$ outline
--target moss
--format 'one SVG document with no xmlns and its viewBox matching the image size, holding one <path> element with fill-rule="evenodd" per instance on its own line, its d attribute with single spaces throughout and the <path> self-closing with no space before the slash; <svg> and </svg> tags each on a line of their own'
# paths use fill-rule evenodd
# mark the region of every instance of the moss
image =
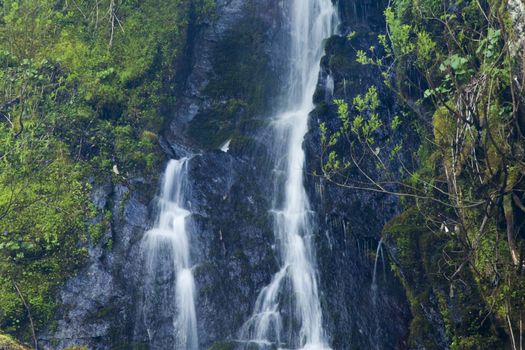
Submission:
<svg viewBox="0 0 525 350">
<path fill-rule="evenodd" d="M 314 111 L 313 110 L 312 114 L 321 116 L 324 115 L 326 115 L 331 112 L 330 111 L 328 104 L 324 102 L 323 102 L 316 104 Z"/>
<path fill-rule="evenodd" d="M 104 224 L 102 223 L 97 223 L 89 226 L 89 234 L 95 245 L 99 242 L 103 235 L 106 229 Z"/>
<path fill-rule="evenodd" d="M 460 1 L 455 8 L 439 8 L 436 1 L 400 0 L 389 5 L 394 12 L 386 11 L 389 34 L 378 39 L 385 42 L 385 56 L 371 60 L 379 66 L 385 65 L 384 77 L 395 76 L 395 92 L 405 100 L 407 111 L 416 106 L 420 117 L 418 135 L 422 143 L 418 156 L 417 169 L 407 181 L 416 191 L 447 203 L 443 205 L 433 200 L 404 198 L 401 203 L 411 207 L 385 227 L 385 233 L 397 248 L 395 272 L 403 281 L 413 314 L 410 341 L 413 346 L 425 347 L 434 340 L 455 349 L 488 349 L 509 347 L 511 332 L 516 332 L 523 308 L 523 287 L 516 276 L 505 237 L 506 224 L 504 216 L 505 203 L 502 193 L 522 192 L 523 184 L 515 155 L 523 159 L 523 138 L 511 136 L 519 129 L 519 116 L 508 109 L 509 105 L 517 106 L 511 88 L 501 74 L 522 70 L 523 62 L 514 62 L 512 57 L 494 54 L 511 44 L 512 30 L 505 1 L 485 1 L 481 7 L 476 1 Z M 330 41 L 335 53 L 332 59 L 334 67 L 347 68 L 336 41 Z M 353 38 L 350 44 L 368 52 L 376 50 L 360 47 L 367 39 Z M 522 229 L 523 218 L 518 218 L 520 229 L 516 229 L 515 236 L 519 242 L 525 236 Z M 428 19 L 430 14 L 449 18 L 446 24 Z M 490 203 L 489 211 L 485 205 L 462 207 L 466 202 Z M 478 31 L 477 40 L 467 35 L 467 31 Z M 477 91 L 475 102 L 470 100 L 470 91 Z M 466 28 L 457 32 L 446 30 L 455 27 Z M 445 331 L 435 332 L 429 324 Z M 449 195 L 452 191 L 456 196 L 452 201 Z M 351 9 L 343 5 L 343 12 Z M 498 200 L 492 201 L 496 192 Z M 444 223 L 448 230 L 440 228 Z"/>
<path fill-rule="evenodd" d="M 384 228 L 384 236 L 394 241 L 398 250 L 397 261 L 397 268 L 393 269 L 401 281 L 405 289 L 409 301 L 412 314 L 412 319 L 409 326 L 410 332 L 409 342 L 413 347 L 417 344 L 422 344 L 429 349 L 437 349 L 435 342 L 437 328 L 429 321 L 424 312 L 423 307 L 428 308 L 434 308 L 430 300 L 433 293 L 433 289 L 427 277 L 424 260 L 426 252 L 421 250 L 421 247 L 428 246 L 427 241 L 431 241 L 424 229 L 424 224 L 420 215 L 415 208 L 410 208 L 397 217 L 390 221 Z"/>
<path fill-rule="evenodd" d="M 112 251 L 113 247 L 113 239 L 112 238 L 108 239 L 108 240 L 106 244 L 106 248 L 108 251 Z"/>
<path fill-rule="evenodd" d="M 450 113 L 447 108 L 441 107 L 435 111 L 432 119 L 433 123 L 433 126 L 435 142 L 442 147 L 449 145 L 451 141 L 448 138 L 451 133 L 455 130 L 456 124 L 453 117 Z"/>
<path fill-rule="evenodd" d="M 497 338 L 497 331 L 493 326 L 492 320 L 479 312 L 485 303 L 481 296 L 471 273 L 465 269 L 458 275 L 462 283 L 452 284 L 444 277 L 454 272 L 451 267 L 443 263 L 443 251 L 452 256 L 459 248 L 454 242 L 446 238 L 444 233 L 429 231 L 421 212 L 413 206 L 384 226 L 384 234 L 397 248 L 397 264 L 393 270 L 402 282 L 409 300 L 413 318 L 411 318 L 409 344 L 422 344 L 429 349 L 436 348 L 436 340 L 442 338 L 439 334 L 438 328 L 442 327 L 445 332 L 445 337 L 455 349 L 483 349 L 500 348 L 503 344 Z M 433 310 L 440 315 L 440 320 L 429 318 L 426 310 Z"/>
<path fill-rule="evenodd" d="M 257 145 L 256 141 L 252 138 L 248 136 L 238 135 L 236 135 L 236 137 L 232 139 L 232 141 L 230 145 L 230 149 L 237 152 L 249 153 L 256 150 L 257 149 Z"/>
<path fill-rule="evenodd" d="M 9 336 L 1 334 L 0 335 L 0 349 L 5 350 L 30 350 L 30 348 L 20 343 L 14 339 Z"/>
<path fill-rule="evenodd" d="M 206 94 L 213 98 L 221 99 L 228 98 L 234 98 L 246 101 L 254 110 L 263 108 L 272 92 L 268 83 L 271 79 L 271 70 L 269 66 L 270 58 L 264 50 L 265 37 L 267 29 L 263 21 L 254 16 L 243 21 L 226 33 L 224 37 L 214 48 L 212 65 L 217 77 L 211 81 L 206 89 Z"/>
<path fill-rule="evenodd" d="M 343 54 L 334 54 L 330 59 L 329 64 L 332 70 L 339 72 L 348 72 L 350 75 L 350 72 L 357 71 L 354 68 L 358 67 L 359 64 L 355 62 L 353 58 Z"/>
<path fill-rule="evenodd" d="M 209 349 L 210 350 L 232 350 L 236 348 L 235 343 L 231 341 L 223 341 L 221 342 L 217 342 L 212 345 Z"/>
<path fill-rule="evenodd" d="M 184 45 L 190 6 L 199 13 L 212 2 L 208 0 L 197 1 L 173 0 L 119 2 L 115 10 L 120 22 L 109 49 L 108 22 L 100 22 L 85 14 L 91 12 L 92 6 L 85 2 L 74 4 L 66 2 L 61 7 L 52 1 L 25 1 L 7 0 L 1 2 L 5 12 L 0 23 L 0 90 L 5 101 L 21 100 L 1 112 L 12 117 L 13 126 L 0 122 L 0 152 L 2 159 L 0 170 L 0 233 L 0 329 L 26 341 L 31 338 L 29 320 L 19 294 L 23 295 L 31 310 L 37 332 L 51 329 L 58 301 L 57 293 L 66 279 L 74 275 L 85 264 L 87 240 L 91 237 L 95 243 L 103 237 L 111 219 L 105 215 L 101 223 L 87 227 L 86 222 L 95 222 L 92 208 L 88 208 L 90 187 L 88 183 L 106 183 L 114 165 L 118 166 L 122 176 L 114 176 L 115 183 L 137 175 L 154 180 L 163 153 L 158 144 L 158 135 L 164 118 L 173 106 L 173 89 L 175 77 L 178 73 L 175 66 Z M 15 292 L 14 281 L 20 289 L 20 293 Z M 111 250 L 112 240 L 106 244 Z"/>
<path fill-rule="evenodd" d="M 236 99 L 231 99 L 224 103 L 217 104 L 206 110 L 197 114 L 190 123 L 188 133 L 199 146 L 209 149 L 218 148 L 232 136 L 236 123 L 240 120 L 241 116 L 246 110 L 246 105 L 243 101 Z"/>
<path fill-rule="evenodd" d="M 118 309 L 113 305 L 109 305 L 111 306 L 102 307 L 100 308 L 92 314 L 87 317 L 87 320 L 92 320 L 96 321 L 102 319 L 103 319 L 113 314 L 113 315 L 118 313 Z"/>
<path fill-rule="evenodd" d="M 96 228 L 90 228 L 90 233 L 94 244 L 101 243 L 103 237 L 107 233 L 108 237 L 102 242 L 102 246 L 109 251 L 111 251 L 113 246 L 113 240 L 112 236 L 111 223 L 113 219 L 113 215 L 112 211 L 106 208 L 112 208 L 114 205 L 114 197 L 110 196 L 107 200 L 107 202 L 104 209 L 98 212 L 102 217 L 100 222 L 95 224 Z M 128 192 L 126 192 L 125 197 L 129 197 Z"/>
<path fill-rule="evenodd" d="M 266 124 L 260 121 L 264 111 L 268 111 L 269 103 L 277 96 L 276 83 L 276 75 L 269 63 L 271 58 L 265 50 L 267 30 L 265 23 L 254 13 L 226 33 L 223 38 L 213 46 L 212 62 L 213 70 L 215 74 L 207 86 L 204 92 L 211 104 L 209 108 L 200 112 L 190 123 L 188 130 L 188 136 L 199 146 L 206 149 L 217 148 L 229 139 L 252 132 Z M 248 5 L 245 11 L 249 14 L 251 10 Z"/>
<path fill-rule="evenodd" d="M 159 147 L 154 133 L 150 131 L 145 131 L 139 132 L 130 125 L 118 126 L 114 128 L 114 139 L 116 160 L 120 166 L 119 170 L 124 177 L 131 173 L 148 173 L 158 168 L 161 159 Z"/>
</svg>

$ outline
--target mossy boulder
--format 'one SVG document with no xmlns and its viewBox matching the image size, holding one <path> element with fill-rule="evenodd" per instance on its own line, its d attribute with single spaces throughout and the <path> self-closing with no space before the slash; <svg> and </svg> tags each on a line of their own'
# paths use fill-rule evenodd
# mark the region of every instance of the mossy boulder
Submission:
<svg viewBox="0 0 525 350">
<path fill-rule="evenodd" d="M 410 328 L 409 344 L 414 347 L 421 346 L 427 349 L 440 349 L 450 345 L 452 349 L 482 349 L 503 348 L 503 344 L 497 338 L 498 331 L 490 317 L 477 312 L 484 303 L 468 268 L 457 272 L 463 283 L 453 283 L 445 277 L 454 274 L 453 267 L 445 263 L 444 256 L 451 256 L 458 248 L 445 232 L 431 229 L 424 212 L 415 207 L 410 207 L 386 225 L 383 232 L 385 238 L 395 249 L 395 262 L 393 269 L 403 283 L 411 307 L 412 317 Z"/>
<path fill-rule="evenodd" d="M 30 350 L 31 348 L 22 344 L 11 337 L 7 335 L 0 334 L 0 350 Z"/>
</svg>

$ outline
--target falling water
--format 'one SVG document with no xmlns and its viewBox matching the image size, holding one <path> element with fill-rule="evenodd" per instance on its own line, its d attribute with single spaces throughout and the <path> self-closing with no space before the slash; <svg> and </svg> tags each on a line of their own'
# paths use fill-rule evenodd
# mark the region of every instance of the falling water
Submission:
<svg viewBox="0 0 525 350">
<path fill-rule="evenodd" d="M 326 93 L 326 99 L 329 99 L 333 97 L 335 86 L 334 77 L 333 79 L 332 75 L 328 75 L 326 79 L 326 83 L 325 87 Z"/>
<path fill-rule="evenodd" d="M 173 349 L 194 350 L 198 349 L 197 326 L 194 299 L 195 289 L 190 260 L 190 246 L 186 220 L 191 213 L 185 208 L 185 200 L 187 169 L 187 158 L 179 160 L 171 160 L 168 165 L 164 176 L 161 195 L 159 201 L 159 214 L 154 228 L 148 231 L 145 236 L 146 272 L 149 277 L 153 278 L 168 266 L 168 271 L 172 271 L 175 276 L 174 292 L 163 296 L 167 299 L 159 301 L 163 307 L 169 308 L 170 303 L 174 306 L 175 314 L 173 318 L 174 340 Z M 148 329 L 150 334 L 154 333 Z"/>
<path fill-rule="evenodd" d="M 377 246 L 375 259 L 372 278 L 371 293 L 372 303 L 373 309 L 372 311 L 374 315 L 375 325 L 374 335 L 375 345 L 375 349 L 379 350 L 380 338 L 380 334 L 381 330 L 380 326 L 378 308 L 377 309 L 378 297 L 377 270 L 377 267 L 380 256 L 383 264 L 383 277 L 386 273 L 385 268 L 385 262 L 383 252 L 383 242 L 382 237 L 379 241 Z"/>
<path fill-rule="evenodd" d="M 227 153 L 229 151 L 231 142 L 232 140 L 230 139 L 225 142 L 225 143 L 220 146 L 220 150 L 223 152 Z"/>
<path fill-rule="evenodd" d="M 324 333 L 317 281 L 314 250 L 312 246 L 312 237 L 311 210 L 303 182 L 303 175 L 305 156 L 302 145 L 307 129 L 308 115 L 314 107 L 312 97 L 315 91 L 320 70 L 319 63 L 324 51 L 322 41 L 333 34 L 337 25 L 337 18 L 335 8 L 331 0 L 291 0 L 291 65 L 285 106 L 275 120 L 275 127 L 276 181 L 276 191 L 273 210 L 278 251 L 281 261 L 281 268 L 270 283 L 259 294 L 252 317 L 243 327 L 242 337 L 251 343 L 266 348 L 308 349 L 312 350 L 329 349 Z"/>
<path fill-rule="evenodd" d="M 383 251 L 382 247 L 383 243 L 382 239 L 380 239 L 377 246 L 375 259 L 373 271 L 372 282 L 372 289 L 373 293 L 377 288 L 377 283 L 376 279 L 377 273 L 377 266 L 380 255 L 383 262 L 383 267 L 384 265 L 384 260 Z"/>
</svg>

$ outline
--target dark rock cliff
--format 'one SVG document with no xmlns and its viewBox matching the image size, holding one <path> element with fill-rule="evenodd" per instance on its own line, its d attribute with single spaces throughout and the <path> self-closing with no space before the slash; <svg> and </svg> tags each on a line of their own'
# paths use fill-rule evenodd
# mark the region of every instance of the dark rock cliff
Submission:
<svg viewBox="0 0 525 350">
<path fill-rule="evenodd" d="M 167 118 L 162 144 L 167 158 L 192 155 L 189 166 L 192 237 L 192 258 L 197 289 L 196 305 L 200 346 L 204 350 L 217 343 L 236 339 L 240 328 L 250 315 L 260 289 L 268 283 L 278 268 L 273 246 L 272 220 L 268 212 L 270 205 L 271 168 L 266 151 L 268 121 L 279 98 L 280 80 L 286 68 L 286 5 L 284 1 L 264 0 L 220 0 L 215 15 L 208 23 L 200 24 L 188 38 L 184 81 L 180 82 L 177 108 Z M 97 242 L 90 247 L 90 263 L 79 275 L 67 282 L 60 294 L 60 306 L 56 324 L 40 339 L 47 349 L 55 349 L 73 345 L 85 345 L 92 349 L 168 349 L 172 343 L 172 307 L 162 307 L 160 296 L 155 311 L 143 308 L 143 270 L 141 239 L 154 218 L 154 198 L 158 185 L 157 179 L 135 179 L 118 184 L 94 184 L 93 201 L 99 209 L 111 211 L 111 229 Z M 408 307 L 402 288 L 389 271 L 380 264 L 377 293 L 371 292 L 373 259 L 383 224 L 398 212 L 395 198 L 363 192 L 351 192 L 324 183 L 316 177 L 307 176 L 307 187 L 313 207 L 317 213 L 316 242 L 322 302 L 327 330 L 334 349 L 402 348 L 409 317 Z M 381 87 L 381 79 L 375 70 L 355 66 L 352 49 L 342 37 L 328 40 L 327 55 L 323 60 L 316 109 L 312 114 L 309 133 L 305 141 L 309 174 L 319 167 L 318 122 L 336 120 L 331 91 L 326 90 L 328 74 L 334 79 L 333 97 L 350 99 L 368 87 L 362 82 L 374 82 Z M 367 47 L 383 26 L 381 2 L 344 0 L 339 3 L 343 34 L 353 30 L 367 34 L 360 37 L 360 45 Z M 385 88 L 380 88 L 385 115 L 392 115 L 393 98 Z M 167 292 L 174 281 L 168 270 L 164 271 Z M 231 138 L 231 146 L 227 153 L 217 149 Z M 155 334 L 148 334 L 147 328 L 155 330 Z"/>
<path fill-rule="evenodd" d="M 356 50 L 368 50 L 370 46 L 377 45 L 377 35 L 384 31 L 383 11 L 387 3 L 379 1 L 344 1 L 339 3 L 341 21 L 341 36 L 331 38 L 326 45 L 327 55 L 322 59 L 319 86 L 314 98 L 317 105 L 310 118 L 310 130 L 305 139 L 305 148 L 307 155 L 307 182 L 311 201 L 317 214 L 317 254 L 325 314 L 334 349 L 388 349 L 405 348 L 410 314 L 402 286 L 390 271 L 390 263 L 381 259 L 389 254 L 379 252 L 377 274 L 377 289 L 372 290 L 372 277 L 377 249 L 383 225 L 399 212 L 396 197 L 358 189 L 346 189 L 328 182 L 311 174 L 319 174 L 321 162 L 320 136 L 319 123 L 324 122 L 333 133 L 338 127 L 337 107 L 332 99 L 341 99 L 350 104 L 356 95 L 365 93 L 370 86 L 376 86 L 381 103 L 378 111 L 385 124 L 389 124 L 397 108 L 392 93 L 384 85 L 379 71 L 372 66 L 364 66 L 356 62 Z M 389 148 L 385 140 L 396 135 L 381 135 L 380 148 Z M 371 165 L 366 171 L 375 178 L 378 170 Z M 356 32 L 355 37 L 351 42 L 344 37 L 351 32 Z M 394 171 L 400 166 L 393 162 L 387 165 Z"/>
<path fill-rule="evenodd" d="M 271 1 L 237 1 L 218 1 L 215 15 L 208 22 L 200 23 L 188 37 L 186 62 L 180 65 L 188 70 L 184 82 L 179 82 L 178 107 L 166 117 L 166 131 L 161 141 L 167 158 L 193 155 L 189 167 L 192 213 L 191 224 L 195 226 L 192 253 L 198 290 L 197 309 L 201 347 L 208 348 L 213 342 L 233 337 L 249 315 L 258 292 L 271 277 L 276 263 L 271 253 L 273 240 L 269 215 L 268 193 L 265 189 L 268 170 L 263 156 L 250 163 L 252 153 L 264 154 L 264 143 L 256 132 L 269 114 L 270 102 L 276 94 L 283 56 L 276 54 L 285 35 L 282 4 Z M 98 210 L 111 212 L 111 227 L 99 241 L 90 243 L 88 266 L 65 284 L 60 293 L 56 323 L 39 339 L 44 348 L 55 349 L 75 345 L 87 346 L 91 349 L 168 348 L 172 345 L 172 316 L 175 311 L 168 303 L 155 315 L 143 307 L 143 268 L 141 240 L 154 219 L 154 197 L 159 185 L 157 179 L 130 178 L 119 184 L 95 183 L 92 198 Z M 213 150 L 235 135 L 230 153 Z M 174 281 L 167 271 L 160 271 L 166 278 L 166 294 Z M 155 334 L 147 334 L 147 328 L 155 329 Z"/>
</svg>

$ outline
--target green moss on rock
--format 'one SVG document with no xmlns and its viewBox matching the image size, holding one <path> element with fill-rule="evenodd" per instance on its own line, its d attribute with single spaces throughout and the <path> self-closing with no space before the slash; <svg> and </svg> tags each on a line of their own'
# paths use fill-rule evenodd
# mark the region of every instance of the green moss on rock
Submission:
<svg viewBox="0 0 525 350">
<path fill-rule="evenodd" d="M 0 334 L 0 349 L 3 350 L 30 350 L 30 347 L 24 345 L 17 341 L 11 337 L 6 335 Z"/>
<path fill-rule="evenodd" d="M 237 121 L 239 120 L 246 109 L 246 104 L 241 100 L 235 99 L 231 99 L 224 103 L 217 104 L 206 110 L 196 115 L 190 123 L 188 133 L 196 143 L 202 147 L 209 149 L 218 148 L 232 136 Z"/>
<path fill-rule="evenodd" d="M 445 233 L 430 231 L 422 214 L 416 207 L 411 207 L 389 222 L 384 228 L 384 235 L 396 248 L 396 264 L 393 269 L 403 284 L 410 304 L 412 315 L 409 340 L 411 346 L 423 345 L 427 349 L 441 349 L 438 340 L 452 345 L 452 349 L 489 349 L 502 348 L 503 344 L 497 336 L 498 332 L 494 327 L 491 318 L 478 312 L 484 303 L 469 271 L 465 269 L 460 273 L 461 280 L 467 284 L 452 284 L 445 277 L 451 267 L 444 264 L 443 253 L 451 254 L 458 249 L 451 240 L 447 239 Z"/>
<path fill-rule="evenodd" d="M 260 122 L 263 113 L 268 110 L 268 104 L 277 95 L 275 73 L 270 65 L 271 58 L 266 51 L 265 47 L 267 40 L 267 28 L 264 22 L 255 13 L 251 14 L 252 9 L 246 8 L 247 17 L 226 32 L 222 39 L 213 46 L 212 65 L 214 76 L 203 92 L 211 106 L 197 114 L 191 122 L 188 128 L 188 134 L 197 146 L 207 149 L 217 148 L 230 138 L 234 139 L 250 133 L 266 124 Z"/>
<path fill-rule="evenodd" d="M 235 343 L 231 341 L 223 341 L 221 342 L 217 342 L 212 345 L 209 349 L 210 350 L 232 350 L 236 348 Z"/>
</svg>

